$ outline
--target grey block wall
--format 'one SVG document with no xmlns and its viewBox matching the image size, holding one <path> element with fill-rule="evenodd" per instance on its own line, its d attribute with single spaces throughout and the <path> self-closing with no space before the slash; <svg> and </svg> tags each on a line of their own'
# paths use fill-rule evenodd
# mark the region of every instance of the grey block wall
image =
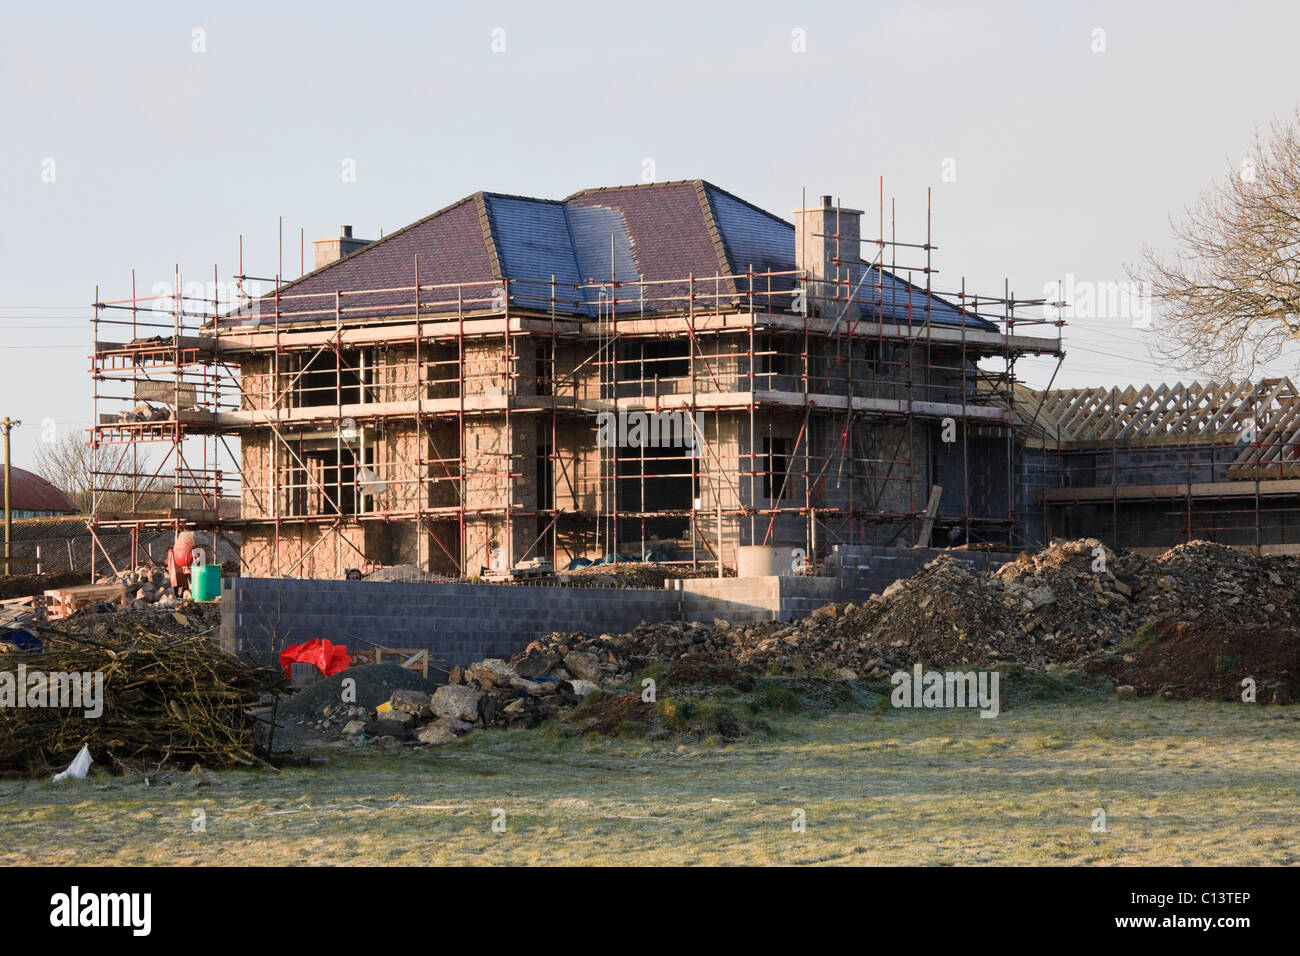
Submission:
<svg viewBox="0 0 1300 956">
<path fill-rule="evenodd" d="M 374 646 L 425 649 L 445 667 L 468 664 L 486 657 L 507 658 L 542 636 L 555 631 L 627 631 L 643 620 L 677 619 L 681 600 L 677 591 L 650 589 L 617 589 L 258 578 L 229 578 L 222 582 L 222 641 L 228 648 L 271 663 L 283 647 L 321 637 L 346 646 L 356 655 Z"/>
<path fill-rule="evenodd" d="M 1047 527 L 1043 505 L 1036 496 L 1044 489 L 1057 487 L 1060 482 L 1055 455 L 1046 453 L 1040 448 L 1018 447 L 1016 461 L 1017 481 L 1015 501 L 1017 543 L 1030 548 L 1042 548 L 1048 543 Z"/>
<path fill-rule="evenodd" d="M 926 548 L 894 548 L 874 546 L 852 546 L 836 545 L 828 561 L 828 571 L 838 577 L 840 601 L 863 601 L 871 595 L 880 593 L 895 581 L 911 576 L 940 554 L 949 554 L 985 573 L 991 573 L 1003 564 L 1015 559 L 1016 554 L 1001 552 L 946 550 Z"/>
<path fill-rule="evenodd" d="M 834 548 L 827 576 L 686 579 L 664 589 L 629 589 L 232 577 L 223 580 L 221 638 L 227 649 L 273 664 L 282 648 L 321 637 L 346 646 L 356 655 L 375 647 L 425 649 L 440 666 L 466 665 L 486 657 L 508 658 L 551 632 L 624 633 L 643 621 L 685 620 L 710 622 L 719 617 L 735 623 L 798 619 L 829 603 L 864 600 L 900 578 L 909 577 L 940 553 L 949 553 L 988 572 L 1015 556 L 1010 554 L 864 546 Z"/>
</svg>

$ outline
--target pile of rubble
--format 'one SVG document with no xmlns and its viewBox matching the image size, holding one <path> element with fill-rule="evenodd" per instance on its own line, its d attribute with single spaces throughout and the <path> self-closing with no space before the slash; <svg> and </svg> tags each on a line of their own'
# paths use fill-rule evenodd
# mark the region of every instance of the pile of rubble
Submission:
<svg viewBox="0 0 1300 956">
<path fill-rule="evenodd" d="M 1126 641 L 1144 622 L 1169 616 L 1243 626 L 1300 620 L 1300 564 L 1290 557 L 1260 557 L 1206 541 L 1181 545 L 1154 559 L 1111 551 L 1095 539 L 1059 542 L 1035 554 L 1024 554 L 988 576 L 949 554 L 941 554 L 911 578 L 900 580 L 865 602 L 825 606 L 801 621 L 752 624 L 662 622 L 642 625 L 623 635 L 554 634 L 511 661 L 522 676 L 571 675 L 598 682 L 654 665 L 698 655 L 726 667 L 749 673 L 794 673 L 823 670 L 867 676 L 923 663 L 938 667 L 1019 663 L 1035 667 L 1075 662 Z M 580 662 L 596 662 L 579 674 Z"/>
<path fill-rule="evenodd" d="M 368 663 L 353 666 L 328 677 L 323 677 L 293 694 L 279 706 L 276 713 L 277 734 L 283 744 L 287 739 L 290 745 L 299 740 L 326 734 L 336 734 L 358 719 L 363 723 L 372 719 L 376 709 L 388 702 L 395 691 L 413 689 L 431 692 L 437 685 L 437 680 L 422 677 L 417 671 L 404 668 L 394 663 Z"/>
<path fill-rule="evenodd" d="M 486 659 L 463 669 L 458 667 L 452 670 L 449 682 L 430 693 L 415 689 L 398 689 L 391 695 L 389 708 L 378 713 L 374 721 L 353 720 L 342 729 L 345 735 L 365 734 L 382 742 L 412 740 L 425 744 L 444 744 L 485 727 L 511 729 L 532 728 L 572 707 L 598 686 L 593 681 L 553 677 L 528 679 L 500 659 Z"/>
<path fill-rule="evenodd" d="M 165 569 L 157 566 L 147 566 L 143 565 L 133 569 L 124 569 L 116 573 L 100 577 L 96 583 L 104 585 L 119 584 L 126 586 L 128 607 L 135 609 L 140 609 L 152 605 L 167 607 L 175 606 L 189 600 L 190 594 L 187 588 L 179 593 L 171 585 Z"/>
<path fill-rule="evenodd" d="M 1176 615 L 1183 620 L 1246 626 L 1300 623 L 1300 563 L 1289 557 L 1259 557 L 1218 544 L 1200 541 L 1174 547 L 1147 565 L 1146 574 L 1152 586 L 1145 595 L 1143 611 L 1146 618 Z"/>
<path fill-rule="evenodd" d="M 144 630 L 151 634 L 173 636 L 199 635 L 211 639 L 218 634 L 220 623 L 220 606 L 214 603 L 191 603 L 180 609 L 169 609 L 153 605 L 142 608 L 129 608 L 110 613 L 89 613 L 90 608 L 37 629 L 42 632 L 56 631 L 114 646 L 131 636 Z"/>
<path fill-rule="evenodd" d="M 1154 558 L 1112 551 L 1094 539 L 1059 542 L 1035 554 L 1023 554 L 988 576 L 951 554 L 941 554 L 917 573 L 863 602 L 825 606 L 800 621 L 746 624 L 678 622 L 643 623 L 624 635 L 555 632 L 507 662 L 491 659 L 453 670 L 449 682 L 432 693 L 405 689 L 392 692 L 390 709 L 373 721 L 351 720 L 345 732 L 441 745 L 483 727 L 529 728 L 568 711 L 595 689 L 626 684 L 649 667 L 671 683 L 709 683 L 744 675 L 833 674 L 841 678 L 882 678 L 918 663 L 942 669 L 1016 663 L 1036 668 L 1101 659 L 1146 624 L 1178 619 L 1237 629 L 1300 622 L 1300 562 L 1290 558 L 1260 557 L 1209 542 L 1190 542 Z"/>
</svg>

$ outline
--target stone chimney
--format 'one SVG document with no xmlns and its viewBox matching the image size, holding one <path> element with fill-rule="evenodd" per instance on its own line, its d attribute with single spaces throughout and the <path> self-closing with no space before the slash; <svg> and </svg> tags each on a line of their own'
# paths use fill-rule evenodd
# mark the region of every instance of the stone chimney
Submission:
<svg viewBox="0 0 1300 956">
<path fill-rule="evenodd" d="M 863 210 L 836 207 L 832 196 L 821 196 L 819 206 L 794 210 L 796 233 L 796 261 L 798 269 L 810 274 L 809 305 L 814 314 L 834 316 L 844 307 L 844 301 L 856 288 L 863 271 L 860 238 L 860 220 Z"/>
<path fill-rule="evenodd" d="M 372 240 L 359 239 L 352 237 L 352 225 L 343 225 L 339 236 L 313 240 L 314 252 L 314 264 L 313 269 L 318 269 L 347 255 L 369 244 Z"/>
</svg>

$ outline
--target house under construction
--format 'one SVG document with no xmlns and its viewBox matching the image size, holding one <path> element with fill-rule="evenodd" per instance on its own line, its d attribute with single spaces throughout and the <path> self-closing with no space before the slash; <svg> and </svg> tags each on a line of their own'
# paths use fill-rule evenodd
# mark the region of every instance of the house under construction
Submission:
<svg viewBox="0 0 1300 956">
<path fill-rule="evenodd" d="M 1016 386 L 1016 361 L 1025 356 L 1062 356 L 1059 321 L 1044 319 L 1042 304 L 935 287 L 931 241 L 896 242 L 882 209 L 876 237 L 863 236 L 862 212 L 824 198 L 793 210 L 791 223 L 702 180 L 582 191 L 559 202 L 480 192 L 374 242 L 343 234 L 316 242 L 316 269 L 293 282 L 272 276 L 273 292 L 224 303 L 216 292 L 188 291 L 179 274 L 168 308 L 139 295 L 95 303 L 95 444 L 110 450 L 104 473 L 129 478 L 143 500 L 165 489 L 172 508 L 96 512 L 95 527 L 190 529 L 238 541 L 245 575 L 339 578 L 349 569 L 403 564 L 450 577 L 513 568 L 543 557 L 560 569 L 584 561 L 657 559 L 702 565 L 735 565 L 737 546 L 763 544 L 795 547 L 815 562 L 834 544 L 1024 543 L 1027 518 L 1041 522 L 1049 505 L 1025 492 L 1022 434 L 1036 427 L 1043 399 Z"/>
</svg>

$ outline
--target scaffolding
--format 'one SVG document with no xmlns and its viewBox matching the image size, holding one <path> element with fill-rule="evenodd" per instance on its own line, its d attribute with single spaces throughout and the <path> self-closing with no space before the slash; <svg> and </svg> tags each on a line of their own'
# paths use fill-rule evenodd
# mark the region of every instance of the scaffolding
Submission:
<svg viewBox="0 0 1300 956">
<path fill-rule="evenodd" d="M 1043 318 L 1045 301 L 933 288 L 930 235 L 911 244 L 886 235 L 883 204 L 877 238 L 843 237 L 835 215 L 833 273 L 787 270 L 617 281 L 611 240 L 610 278 L 570 284 L 521 277 L 462 283 L 421 283 L 419 257 L 412 258 L 410 285 L 321 293 L 296 293 L 292 283 L 236 273 L 237 294 L 222 302 L 214 268 L 210 295 L 185 295 L 179 271 L 166 306 L 147 295 L 93 303 L 94 445 L 114 450 L 96 480 L 92 529 L 195 531 L 212 542 L 239 543 L 245 572 L 275 576 L 342 576 L 346 569 L 410 563 L 429 573 L 463 577 L 545 555 L 559 566 L 578 560 L 661 560 L 720 570 L 741 544 L 791 544 L 816 562 L 831 544 L 914 543 L 937 522 L 953 543 L 1018 543 L 1016 431 L 1038 410 L 1024 407 L 1015 364 L 1024 356 L 1063 356 L 1060 318 Z M 599 423 L 640 415 L 688 430 L 692 440 L 600 442 Z M 100 505 L 126 481 L 131 507 L 104 509 Z M 273 283 L 273 291 L 255 298 L 242 292 L 252 280 Z"/>
</svg>

